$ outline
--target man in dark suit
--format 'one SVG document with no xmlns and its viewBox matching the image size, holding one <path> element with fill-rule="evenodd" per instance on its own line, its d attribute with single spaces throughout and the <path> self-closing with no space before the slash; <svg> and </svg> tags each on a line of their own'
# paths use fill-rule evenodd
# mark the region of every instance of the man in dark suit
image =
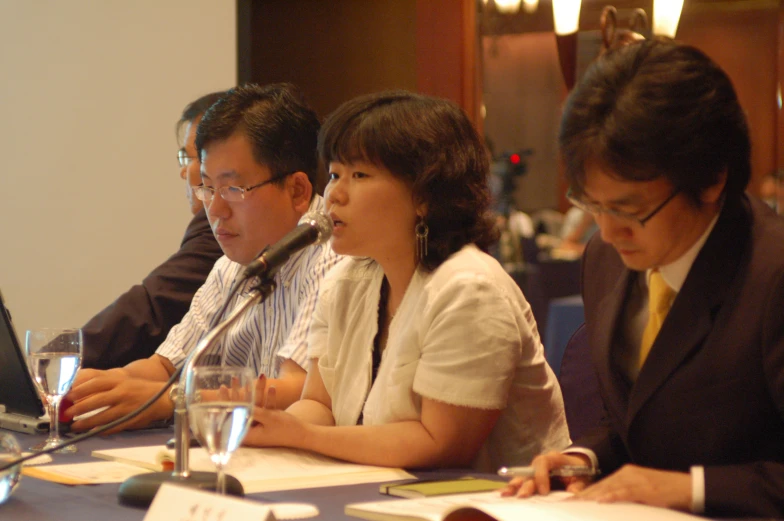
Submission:
<svg viewBox="0 0 784 521">
<path fill-rule="evenodd" d="M 587 465 L 601 472 L 601 478 L 564 478 L 567 488 L 586 500 L 639 502 L 711 515 L 784 517 L 784 221 L 744 191 L 750 176 L 750 146 L 746 120 L 728 76 L 699 50 L 672 42 L 646 41 L 608 52 L 591 67 L 566 103 L 559 139 L 574 202 L 595 216 L 601 232 L 588 244 L 583 261 L 583 292 L 589 341 L 606 413 L 603 423 L 565 452 L 540 455 L 534 460 L 535 478 L 513 480 L 508 491 L 524 496 L 550 491 L 549 470 L 566 465 Z"/>
<path fill-rule="evenodd" d="M 83 328 L 83 367 L 101 369 L 121 367 L 133 361 L 151 356 L 166 337 L 172 327 L 180 322 L 189 308 L 194 294 L 203 285 L 215 263 L 223 254 L 211 230 L 202 202 L 193 196 L 191 187 L 201 184 L 200 165 L 195 146 L 196 130 L 204 112 L 226 92 L 221 91 L 204 95 L 186 106 L 177 125 L 178 138 L 182 137 L 182 146 L 178 152 L 181 178 L 186 181 L 186 195 L 194 217 L 188 226 L 178 251 L 156 268 L 139 284 L 135 285 L 87 322 Z"/>
</svg>

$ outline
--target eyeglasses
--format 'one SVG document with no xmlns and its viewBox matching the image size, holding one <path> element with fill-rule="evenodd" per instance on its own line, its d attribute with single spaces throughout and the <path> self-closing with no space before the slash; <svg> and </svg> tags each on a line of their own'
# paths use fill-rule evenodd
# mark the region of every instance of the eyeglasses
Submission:
<svg viewBox="0 0 784 521">
<path fill-rule="evenodd" d="M 181 168 L 187 167 L 191 161 L 197 160 L 199 158 L 188 156 L 186 150 L 182 148 L 178 150 L 178 161 Z"/>
<path fill-rule="evenodd" d="M 664 201 L 657 206 L 644 217 L 639 217 L 635 214 L 605 207 L 596 203 L 585 201 L 579 198 L 572 193 L 571 189 L 567 192 L 566 197 L 573 205 L 595 216 L 602 213 L 611 216 L 619 222 L 629 225 L 634 225 L 638 224 L 642 227 L 671 201 L 680 193 L 680 189 L 676 188 Z"/>
<path fill-rule="evenodd" d="M 234 186 L 224 186 L 217 189 L 213 187 L 202 185 L 192 187 L 192 192 L 196 198 L 205 203 L 209 204 L 217 191 L 223 199 L 228 202 L 237 202 L 245 199 L 245 194 L 253 190 L 282 179 L 291 174 L 285 174 L 274 177 L 255 185 L 246 187 Z"/>
</svg>

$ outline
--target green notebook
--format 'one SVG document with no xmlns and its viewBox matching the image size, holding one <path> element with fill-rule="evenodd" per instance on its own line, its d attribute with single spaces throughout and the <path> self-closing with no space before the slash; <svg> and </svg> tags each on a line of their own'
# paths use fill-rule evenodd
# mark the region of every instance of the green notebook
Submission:
<svg viewBox="0 0 784 521">
<path fill-rule="evenodd" d="M 506 485 L 508 481 L 503 481 L 467 476 L 459 478 L 442 480 L 422 480 L 399 484 L 392 483 L 380 485 L 380 492 L 388 495 L 407 498 L 414 498 L 453 494 L 470 493 L 498 490 Z"/>
</svg>

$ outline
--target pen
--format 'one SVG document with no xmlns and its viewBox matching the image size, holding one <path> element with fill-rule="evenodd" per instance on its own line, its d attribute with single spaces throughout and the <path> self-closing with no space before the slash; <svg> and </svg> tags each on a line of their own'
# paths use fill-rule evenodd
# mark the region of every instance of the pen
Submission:
<svg viewBox="0 0 784 521">
<path fill-rule="evenodd" d="M 596 476 L 599 472 L 588 466 L 572 466 L 568 465 L 551 469 L 549 475 L 553 477 Z M 534 468 L 530 466 L 523 467 L 501 467 L 497 472 L 499 476 L 506 477 L 534 477 Z"/>
</svg>

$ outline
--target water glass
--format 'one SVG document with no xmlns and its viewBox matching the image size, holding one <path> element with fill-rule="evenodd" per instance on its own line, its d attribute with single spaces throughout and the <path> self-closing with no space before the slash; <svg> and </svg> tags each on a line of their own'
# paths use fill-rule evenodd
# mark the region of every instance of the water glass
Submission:
<svg viewBox="0 0 784 521">
<path fill-rule="evenodd" d="M 17 465 L 5 470 L 0 470 L 0 504 L 4 503 L 12 494 L 19 482 L 21 473 L 21 465 Z M 0 466 L 21 456 L 21 450 L 15 438 L 9 433 L 4 433 L 0 432 Z"/>
<path fill-rule="evenodd" d="M 50 421 L 49 435 L 45 442 L 30 448 L 35 451 L 49 449 L 62 443 L 59 433 L 59 407 L 63 396 L 67 394 L 81 365 L 83 338 L 81 329 L 68 329 L 42 328 L 27 331 L 25 344 L 28 365 L 35 384 L 47 408 Z M 76 447 L 72 445 L 55 452 L 66 453 L 76 452 Z"/>
<path fill-rule="evenodd" d="M 225 494 L 226 490 L 224 469 L 233 453 L 240 445 L 247 431 L 251 421 L 254 402 L 255 380 L 253 372 L 247 367 L 213 366 L 201 366 L 194 368 L 192 373 L 186 375 L 185 395 L 190 427 L 194 435 L 208 453 L 217 470 L 217 483 L 216 490 L 221 494 Z"/>
</svg>

